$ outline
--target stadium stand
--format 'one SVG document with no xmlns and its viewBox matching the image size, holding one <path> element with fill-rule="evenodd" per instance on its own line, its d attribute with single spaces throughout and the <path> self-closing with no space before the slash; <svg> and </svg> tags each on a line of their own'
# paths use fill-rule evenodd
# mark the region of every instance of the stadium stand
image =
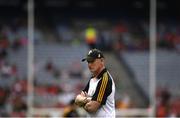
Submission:
<svg viewBox="0 0 180 118">
<path fill-rule="evenodd" d="M 46 43 L 42 44 L 42 43 L 35 46 L 35 56 L 37 68 L 36 67 L 35 78 L 37 90 L 40 86 L 45 86 L 49 87 L 56 86 L 61 90 L 55 94 L 58 94 L 54 96 L 57 100 L 55 101 L 58 103 L 59 99 L 61 103 L 58 104 L 65 104 L 69 103 L 71 99 L 73 99 L 75 93 L 79 92 L 80 88 L 77 88 L 84 85 L 85 84 L 83 78 L 83 70 L 86 70 L 85 67 L 81 67 L 80 61 L 83 56 L 87 51 L 87 47 L 83 45 L 77 46 L 76 46 L 57 44 L 51 43 L 53 44 Z M 41 94 L 36 100 L 41 102 L 42 104 L 40 105 L 44 105 L 46 104 L 43 104 L 47 102 L 50 104 L 52 102 L 48 102 L 51 98 L 51 97 L 45 101 L 41 100 Z M 47 72 L 45 68 L 47 62 L 52 62 L 52 65 Z M 73 68 L 77 69 L 74 72 Z M 76 65 L 72 64 L 75 63 Z"/>
<path fill-rule="evenodd" d="M 179 89 L 180 82 L 179 84 L 178 78 L 180 75 L 179 71 L 178 71 L 180 68 L 180 62 L 178 61 L 180 58 L 180 54 L 175 51 L 159 50 L 157 52 L 157 72 L 156 70 L 157 78 L 157 82 L 158 86 L 162 87 L 163 88 L 168 88 L 170 92 L 172 95 L 173 96 L 179 96 L 180 94 L 178 91 L 180 88 Z"/>
<path fill-rule="evenodd" d="M 142 88 L 147 96 L 149 96 L 149 55 L 147 51 L 139 52 L 124 52 L 126 51 L 120 53 L 120 54 L 123 59 L 124 61 L 125 59 L 125 63 L 129 65 L 127 65 L 133 72 L 134 76 L 136 79 L 136 80 Z"/>
<path fill-rule="evenodd" d="M 120 10 L 114 9 L 108 11 L 105 6 L 109 4 L 106 1 L 102 6 L 98 7 L 101 2 L 90 1 L 92 6 L 83 6 L 81 0 L 76 3 L 69 0 L 59 2 L 55 0 L 50 1 L 46 0 L 43 5 L 41 0 L 37 0 L 37 8 L 35 14 L 35 22 L 34 67 L 34 83 L 35 90 L 34 92 L 35 98 L 33 102 L 35 108 L 58 108 L 58 112 L 62 112 L 62 109 L 67 107 L 75 95 L 85 86 L 86 80 L 90 75 L 86 66 L 81 64 L 79 61 L 86 54 L 88 47 L 84 38 L 84 31 L 90 23 L 97 31 L 97 47 L 105 51 L 108 60 L 113 62 L 108 62 L 108 67 L 111 71 L 115 70 L 114 72 L 115 80 L 118 85 L 117 89 L 116 106 L 118 115 L 135 113 L 135 116 L 141 116 L 138 114 L 143 114 L 143 116 L 147 116 L 146 112 L 140 113 L 139 111 L 128 113 L 118 111 L 122 109 L 134 108 L 138 107 L 142 108 L 146 107 L 149 108 L 148 104 L 149 98 L 149 28 L 147 19 L 143 17 L 149 13 L 147 2 L 141 10 L 143 3 L 137 2 L 130 4 L 130 0 L 123 2 Z M 13 2 L 5 2 L 5 0 L 1 0 L 0 4 L 6 3 L 4 7 L 0 7 L 3 18 L 0 18 L 0 117 L 23 117 L 27 116 L 28 107 L 27 102 L 27 52 L 28 41 L 27 36 L 27 22 L 25 6 L 26 1 L 22 0 L 14 0 L 16 4 L 13 5 Z M 170 116 L 179 116 L 180 112 L 179 103 L 179 86 L 180 84 L 178 79 L 180 67 L 179 58 L 179 23 L 171 20 L 164 20 L 160 19 L 164 22 L 158 22 L 157 43 L 158 48 L 156 57 L 157 101 L 157 116 L 165 117 Z M 136 8 L 131 14 L 132 6 Z M 94 7 L 98 9 L 98 12 L 94 11 Z M 127 11 L 127 15 L 124 15 L 123 11 Z M 74 5 L 74 10 L 69 9 Z M 55 5 L 61 5 L 60 9 Z M 165 13 L 170 12 L 168 8 Z M 65 5 L 70 2 L 70 6 Z M 111 8 L 114 5 L 110 4 Z M 171 17 L 174 15 L 170 13 Z M 121 14 L 118 16 L 115 14 Z M 45 111 L 47 116 L 47 111 Z"/>
</svg>

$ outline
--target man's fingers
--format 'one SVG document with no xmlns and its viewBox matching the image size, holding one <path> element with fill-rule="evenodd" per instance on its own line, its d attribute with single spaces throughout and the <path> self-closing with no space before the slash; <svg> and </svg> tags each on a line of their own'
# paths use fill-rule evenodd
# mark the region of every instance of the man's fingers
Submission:
<svg viewBox="0 0 180 118">
<path fill-rule="evenodd" d="M 85 96 L 85 94 L 82 90 L 81 95 L 84 96 Z"/>
<path fill-rule="evenodd" d="M 87 91 L 86 93 L 85 91 L 84 93 L 87 98 L 88 94 Z"/>
<path fill-rule="evenodd" d="M 83 91 L 81 93 L 82 96 L 87 97 L 88 95 L 88 93 Z"/>
<path fill-rule="evenodd" d="M 82 96 L 88 97 L 88 93 L 83 91 L 81 93 Z"/>
</svg>

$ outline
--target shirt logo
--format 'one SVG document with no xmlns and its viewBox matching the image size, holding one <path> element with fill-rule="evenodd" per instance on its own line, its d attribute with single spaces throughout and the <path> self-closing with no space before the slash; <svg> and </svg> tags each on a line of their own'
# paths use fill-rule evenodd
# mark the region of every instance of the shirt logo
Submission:
<svg viewBox="0 0 180 118">
<path fill-rule="evenodd" d="M 92 52 L 92 51 L 91 49 L 88 54 L 89 56 Z"/>
</svg>

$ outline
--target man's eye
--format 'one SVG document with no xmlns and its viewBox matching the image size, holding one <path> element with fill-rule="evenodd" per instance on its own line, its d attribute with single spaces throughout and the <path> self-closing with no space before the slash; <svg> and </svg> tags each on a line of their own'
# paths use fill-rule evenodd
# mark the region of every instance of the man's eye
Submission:
<svg viewBox="0 0 180 118">
<path fill-rule="evenodd" d="M 89 63 L 93 63 L 95 61 L 86 61 Z"/>
</svg>

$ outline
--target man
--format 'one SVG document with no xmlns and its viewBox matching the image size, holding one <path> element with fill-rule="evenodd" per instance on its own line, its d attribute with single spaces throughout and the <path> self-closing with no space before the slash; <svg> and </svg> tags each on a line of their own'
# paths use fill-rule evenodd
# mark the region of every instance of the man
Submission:
<svg viewBox="0 0 180 118">
<path fill-rule="evenodd" d="M 91 117 L 115 117 L 115 102 L 114 98 L 115 94 L 115 85 L 113 79 L 110 74 L 105 67 L 105 62 L 104 57 L 101 51 L 97 49 L 93 49 L 89 51 L 86 58 L 82 59 L 82 61 L 87 61 L 89 70 L 91 71 L 92 75 L 92 76 L 85 88 L 81 93 L 82 94 L 77 95 L 76 100 L 75 98 L 75 103 L 81 107 L 82 107 L 88 112 Z"/>
</svg>

